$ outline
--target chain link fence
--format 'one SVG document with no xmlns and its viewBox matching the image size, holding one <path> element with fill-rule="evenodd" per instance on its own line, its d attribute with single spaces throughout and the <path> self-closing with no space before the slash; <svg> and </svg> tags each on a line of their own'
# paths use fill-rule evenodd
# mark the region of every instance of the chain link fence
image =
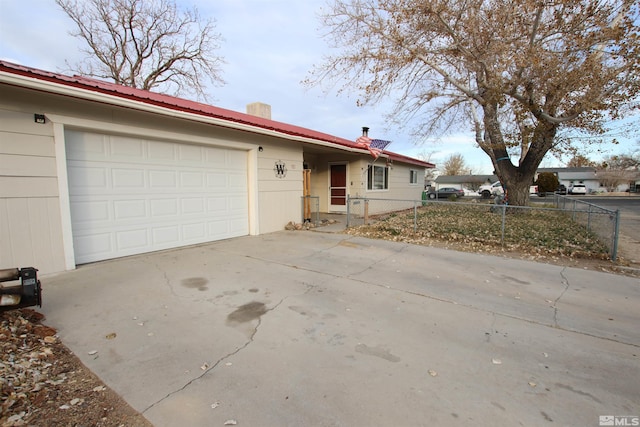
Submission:
<svg viewBox="0 0 640 427">
<path fill-rule="evenodd" d="M 453 201 L 411 200 L 364 198 L 348 198 L 346 226 L 351 227 L 385 223 L 381 226 L 387 233 L 394 234 L 414 233 L 447 239 L 462 239 L 512 247 L 541 244 L 552 247 L 556 245 L 575 246 L 576 251 L 591 249 L 592 243 L 595 250 L 604 250 L 612 260 L 616 261 L 619 229 L 619 212 L 607 209 L 571 198 L 558 195 L 541 198 L 527 207 L 500 205 L 487 200 L 475 199 Z M 573 240 L 573 234 L 587 234 L 586 241 Z"/>
<path fill-rule="evenodd" d="M 553 199 L 556 208 L 570 214 L 573 221 L 582 225 L 595 234 L 606 243 L 610 250 L 611 259 L 615 261 L 617 257 L 618 240 L 619 236 L 620 216 L 619 210 L 613 210 L 604 208 L 588 202 L 565 196 L 554 194 Z"/>
</svg>

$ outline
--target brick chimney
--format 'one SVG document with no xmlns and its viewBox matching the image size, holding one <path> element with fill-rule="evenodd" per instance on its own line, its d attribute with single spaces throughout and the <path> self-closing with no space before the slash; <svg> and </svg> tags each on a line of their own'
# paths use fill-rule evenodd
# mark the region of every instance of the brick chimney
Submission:
<svg viewBox="0 0 640 427">
<path fill-rule="evenodd" d="M 247 104 L 246 109 L 247 114 L 271 120 L 271 107 L 269 104 L 265 104 L 260 102 L 256 102 Z"/>
</svg>

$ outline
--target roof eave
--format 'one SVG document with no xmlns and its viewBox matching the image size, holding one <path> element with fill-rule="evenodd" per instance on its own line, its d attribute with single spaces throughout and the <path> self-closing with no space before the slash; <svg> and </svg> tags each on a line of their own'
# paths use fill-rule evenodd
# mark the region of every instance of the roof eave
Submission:
<svg viewBox="0 0 640 427">
<path fill-rule="evenodd" d="M 158 114 L 238 130 L 323 146 L 361 154 L 368 154 L 368 150 L 344 145 L 344 143 L 327 141 L 303 136 L 233 120 L 206 115 L 154 103 L 150 103 L 139 100 L 134 97 L 110 94 L 73 85 L 59 83 L 32 77 L 0 71 L 0 83 L 71 97 Z"/>
<path fill-rule="evenodd" d="M 358 154 L 369 155 L 369 150 L 355 146 L 354 142 L 346 139 L 303 128 L 220 108 L 132 88 L 117 86 L 111 83 L 80 77 L 72 77 L 0 61 L 0 82 L 14 86 L 116 106 L 232 129 L 330 148 Z M 392 160 L 428 168 L 435 168 L 434 164 L 384 150 L 381 156 Z M 304 135 L 305 131 L 313 135 Z"/>
</svg>

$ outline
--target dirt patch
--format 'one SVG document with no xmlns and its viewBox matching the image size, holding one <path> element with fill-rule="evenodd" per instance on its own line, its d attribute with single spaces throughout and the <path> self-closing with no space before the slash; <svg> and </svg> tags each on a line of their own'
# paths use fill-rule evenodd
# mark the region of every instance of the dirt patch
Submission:
<svg viewBox="0 0 640 427">
<path fill-rule="evenodd" d="M 0 313 L 0 427 L 23 426 L 102 426 L 153 427 L 150 423 L 81 363 L 79 359 L 57 339 L 56 330 L 41 323 L 44 319 L 43 315 L 31 309 L 22 309 Z"/>
</svg>

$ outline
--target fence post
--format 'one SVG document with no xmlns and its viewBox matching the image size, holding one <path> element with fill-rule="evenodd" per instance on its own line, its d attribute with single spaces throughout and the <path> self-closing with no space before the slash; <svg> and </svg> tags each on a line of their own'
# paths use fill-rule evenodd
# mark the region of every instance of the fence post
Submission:
<svg viewBox="0 0 640 427">
<path fill-rule="evenodd" d="M 507 206 L 508 205 L 504 204 L 502 206 L 502 221 L 501 240 L 502 246 L 504 246 L 505 234 L 506 211 Z"/>
<path fill-rule="evenodd" d="M 414 201 L 414 233 L 417 233 L 417 203 L 418 202 Z"/>
<path fill-rule="evenodd" d="M 364 225 L 368 225 L 368 215 L 369 203 L 369 199 L 364 198 Z"/>
<path fill-rule="evenodd" d="M 590 203 L 588 206 L 588 215 L 587 226 L 587 230 L 590 231 L 591 229 L 590 225 L 591 221 L 591 219 L 592 207 Z"/>
<path fill-rule="evenodd" d="M 347 211 L 346 216 L 347 214 L 346 223 L 346 228 L 349 228 L 350 224 L 350 215 L 351 199 L 349 194 L 347 194 L 347 201 L 346 199 L 347 207 Z"/>
<path fill-rule="evenodd" d="M 316 204 L 315 202 L 315 222 L 316 228 L 319 224 L 319 197 L 316 197 L 315 200 Z"/>
<path fill-rule="evenodd" d="M 620 214 L 619 208 L 615 213 L 615 218 L 613 238 L 612 247 L 612 252 L 611 257 L 614 262 L 617 260 L 617 252 L 619 236 Z"/>
</svg>

